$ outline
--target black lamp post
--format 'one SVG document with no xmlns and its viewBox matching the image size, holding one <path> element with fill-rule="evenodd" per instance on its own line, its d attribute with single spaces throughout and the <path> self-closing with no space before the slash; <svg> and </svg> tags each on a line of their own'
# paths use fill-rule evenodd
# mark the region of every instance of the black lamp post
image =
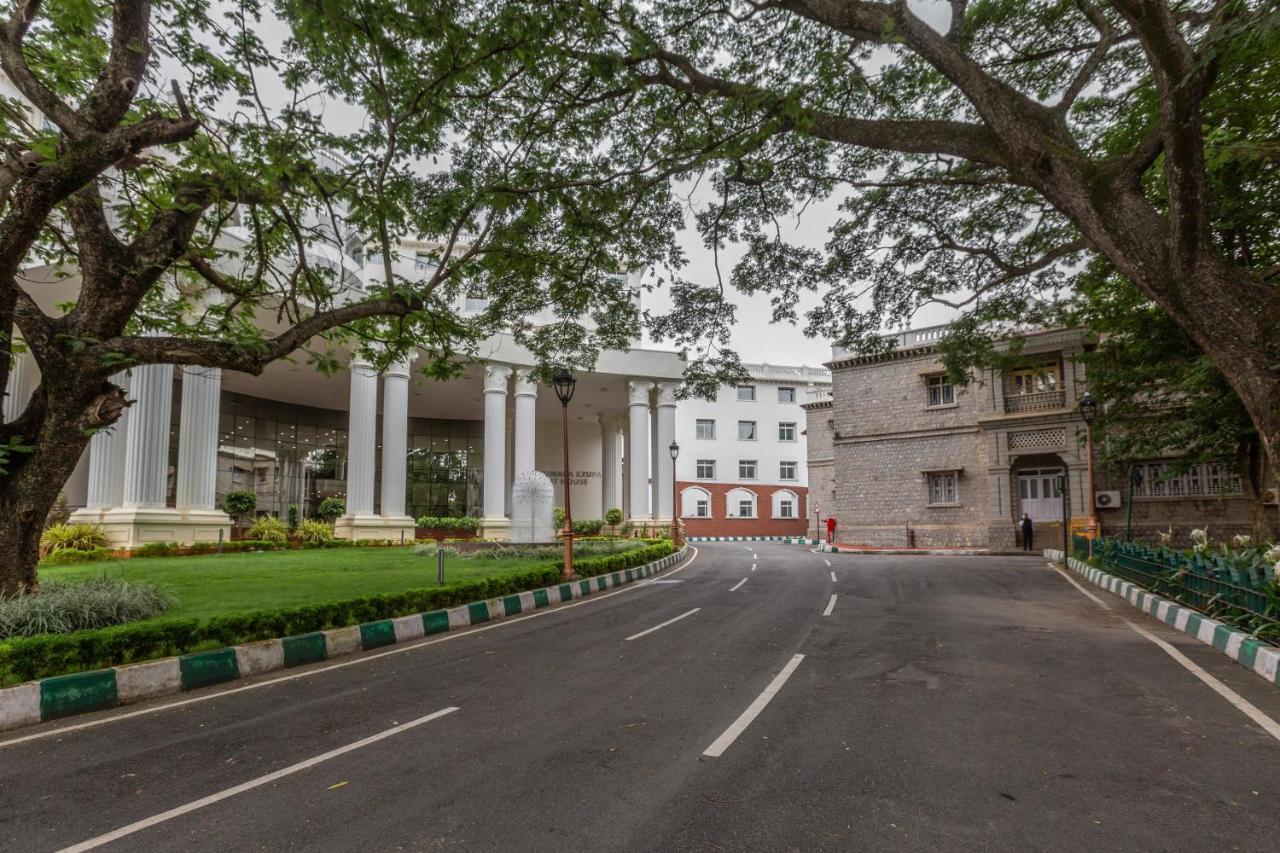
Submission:
<svg viewBox="0 0 1280 853">
<path fill-rule="evenodd" d="M 678 489 L 676 473 L 676 463 L 679 453 L 679 446 L 677 442 L 673 440 L 669 447 L 673 470 L 672 474 L 673 480 L 673 493 L 672 542 L 673 546 L 678 548 L 680 544 L 678 522 L 679 515 L 678 496 Z"/>
<path fill-rule="evenodd" d="M 571 512 L 570 491 L 569 447 L 567 408 L 575 390 L 576 379 L 567 368 L 559 368 L 554 375 L 552 382 L 556 394 L 562 405 L 563 447 L 563 463 L 562 480 L 564 488 L 565 519 L 562 534 L 565 551 L 563 573 L 563 578 L 567 580 L 573 576 L 573 525 Z"/>
<path fill-rule="evenodd" d="M 1057 475 L 1057 483 L 1060 496 L 1061 506 L 1061 512 L 1062 524 L 1061 522 L 1063 563 L 1064 568 L 1068 565 L 1067 561 L 1069 556 L 1069 538 L 1067 522 L 1068 515 L 1067 500 L 1067 475 L 1064 473 Z"/>
<path fill-rule="evenodd" d="M 1098 404 L 1087 390 L 1080 399 L 1078 406 L 1082 418 L 1086 426 L 1087 484 L 1088 489 L 1087 498 L 1089 510 L 1089 517 L 1087 533 L 1089 558 L 1092 558 L 1093 540 L 1098 531 L 1098 521 L 1096 517 L 1092 435 L 1091 426 L 1096 417 L 1098 410 Z"/>
</svg>

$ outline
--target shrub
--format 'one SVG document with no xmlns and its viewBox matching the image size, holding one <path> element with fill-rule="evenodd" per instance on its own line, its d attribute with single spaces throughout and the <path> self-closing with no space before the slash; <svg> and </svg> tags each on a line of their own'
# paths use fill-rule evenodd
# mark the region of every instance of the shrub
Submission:
<svg viewBox="0 0 1280 853">
<path fill-rule="evenodd" d="M 604 521 L 611 527 L 616 528 L 623 520 L 623 514 L 620 508 L 609 508 L 604 515 Z"/>
<path fill-rule="evenodd" d="M 330 526 L 322 521 L 308 519 L 300 523 L 294 533 L 295 539 L 303 545 L 316 546 L 323 546 L 334 540 L 333 532 Z"/>
<path fill-rule="evenodd" d="M 285 544 L 288 540 L 288 531 L 284 524 L 277 518 L 270 516 L 264 516 L 255 520 L 253 524 L 247 530 L 247 538 L 278 544 Z"/>
<path fill-rule="evenodd" d="M 100 547 L 89 550 L 61 549 L 54 551 L 40 561 L 40 566 L 51 566 L 110 560 L 114 557 L 111 547 Z"/>
<path fill-rule="evenodd" d="M 67 549 L 86 551 L 109 546 L 109 542 L 101 525 L 84 523 L 54 525 L 44 530 L 40 542 L 40 555 L 46 556 L 58 550 Z"/>
<path fill-rule="evenodd" d="M 224 496 L 223 508 L 226 513 L 238 522 L 255 512 L 257 507 L 257 496 L 255 492 L 246 490 L 230 491 Z"/>
<path fill-rule="evenodd" d="M 573 528 L 575 534 L 590 536 L 598 535 L 602 530 L 604 526 L 604 521 L 600 519 L 584 519 L 574 521 Z"/>
<path fill-rule="evenodd" d="M 287 509 L 287 523 L 288 527 L 291 531 L 295 531 L 299 527 L 300 521 L 300 513 L 299 506 L 295 503 L 290 503 Z"/>
<path fill-rule="evenodd" d="M 423 516 L 414 522 L 418 528 L 443 530 L 453 532 L 464 532 L 475 533 L 480 529 L 481 523 L 480 518 L 470 517 L 449 517 Z"/>
<path fill-rule="evenodd" d="M 90 628 L 101 628 L 155 616 L 173 604 L 171 596 L 148 584 L 103 577 L 97 579 L 72 583 L 48 582 L 36 593 L 0 599 L 0 638 L 25 637 L 43 634 L 63 634 Z"/>
<path fill-rule="evenodd" d="M 332 522 L 346 513 L 346 505 L 342 499 L 335 497 L 328 497 L 321 501 L 317 509 L 317 515 L 323 520 Z"/>
<path fill-rule="evenodd" d="M 554 528 L 557 533 L 563 529 L 566 518 L 565 508 L 556 506 L 552 511 L 552 519 Z"/>
<path fill-rule="evenodd" d="M 175 556 L 181 554 L 185 547 L 178 543 L 164 542 L 153 542 L 130 549 L 130 556 L 135 557 L 162 557 Z"/>
<path fill-rule="evenodd" d="M 635 528 L 634 522 L 628 520 L 621 525 L 619 531 L 620 535 L 627 537 L 633 533 Z"/>
</svg>

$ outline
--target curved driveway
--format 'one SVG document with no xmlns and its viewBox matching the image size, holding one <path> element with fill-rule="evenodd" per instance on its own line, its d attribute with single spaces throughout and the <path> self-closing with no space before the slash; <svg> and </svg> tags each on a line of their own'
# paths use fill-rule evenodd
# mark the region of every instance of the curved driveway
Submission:
<svg viewBox="0 0 1280 853">
<path fill-rule="evenodd" d="M 101 849 L 714 850 L 1185 850 L 1275 847 L 1280 744 L 1152 644 L 1034 558 L 819 555 L 794 545 L 718 543 L 701 546 L 693 563 L 650 583 L 345 666 L 251 690 L 210 692 L 210 699 L 75 730 L 0 747 L 0 848 L 29 851 L 63 849 L 142 822 Z M 1165 639 L 1274 719 L 1280 719 L 1280 692 L 1205 647 L 1133 611 L 1122 614 Z"/>
</svg>

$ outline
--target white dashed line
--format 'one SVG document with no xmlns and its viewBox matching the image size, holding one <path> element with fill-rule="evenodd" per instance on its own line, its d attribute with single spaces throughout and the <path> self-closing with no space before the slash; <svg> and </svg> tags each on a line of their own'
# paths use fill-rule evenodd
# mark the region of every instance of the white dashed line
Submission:
<svg viewBox="0 0 1280 853">
<path fill-rule="evenodd" d="M 702 608 L 693 608 L 693 609 L 671 619 L 638 633 L 626 638 L 626 641 L 634 640 L 661 629 L 698 612 Z"/>
<path fill-rule="evenodd" d="M 731 592 L 736 591 L 746 583 L 749 578 L 743 578 L 729 590 Z"/>
<path fill-rule="evenodd" d="M 822 615 L 825 616 L 831 616 L 835 606 L 838 595 L 833 593 L 830 598 L 829 602 Z"/>
<path fill-rule="evenodd" d="M 92 849 L 235 796 L 377 742 L 457 711 L 458 707 L 448 707 L 435 712 L 284 768 L 156 815 L 63 849 L 60 853 L 75 853 Z"/>
<path fill-rule="evenodd" d="M 838 582 L 836 574 L 835 574 L 833 570 L 830 574 L 833 583 Z"/>
<path fill-rule="evenodd" d="M 738 718 L 704 751 L 703 755 L 709 757 L 719 757 L 727 750 L 744 730 L 748 727 L 786 683 L 805 656 L 797 653 L 764 690 Z"/>
<path fill-rule="evenodd" d="M 829 560 L 824 558 L 824 562 L 829 568 L 831 565 L 831 564 Z"/>
</svg>

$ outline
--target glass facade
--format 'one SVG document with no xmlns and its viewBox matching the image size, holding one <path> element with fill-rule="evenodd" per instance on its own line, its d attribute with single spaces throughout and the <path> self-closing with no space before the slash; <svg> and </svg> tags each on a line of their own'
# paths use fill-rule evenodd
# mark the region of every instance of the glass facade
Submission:
<svg viewBox="0 0 1280 853">
<path fill-rule="evenodd" d="M 286 519 L 289 505 L 297 504 L 302 517 L 314 517 L 321 501 L 332 496 L 345 500 L 347 488 L 347 412 L 285 403 L 223 391 L 220 412 L 216 496 L 219 507 L 229 491 L 250 490 L 258 495 L 258 512 Z M 482 515 L 483 455 L 483 422 L 409 418 L 405 513 L 415 518 L 425 515 L 449 516 Z M 175 388 L 170 460 L 176 460 L 180 390 Z M 168 505 L 174 505 L 175 469 L 170 465 Z M 375 473 L 375 505 L 380 491 L 379 477 Z M 380 416 L 376 435 L 381 436 Z M 379 446 L 378 469 L 382 466 Z"/>
</svg>

